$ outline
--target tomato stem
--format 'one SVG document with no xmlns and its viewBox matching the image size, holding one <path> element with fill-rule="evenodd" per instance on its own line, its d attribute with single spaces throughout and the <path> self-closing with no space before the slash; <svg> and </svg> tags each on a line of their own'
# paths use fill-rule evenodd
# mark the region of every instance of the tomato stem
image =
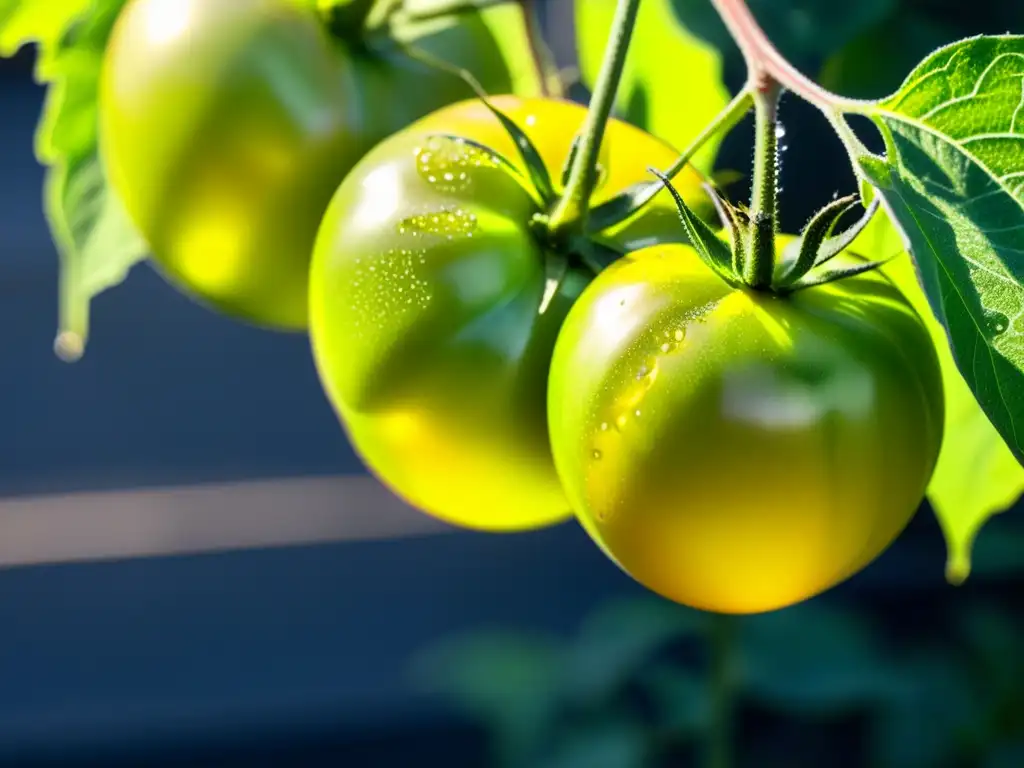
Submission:
<svg viewBox="0 0 1024 768">
<path fill-rule="evenodd" d="M 773 80 L 754 91 L 754 98 L 756 122 L 754 172 L 751 208 L 751 225 L 743 272 L 745 283 L 756 289 L 764 289 L 771 286 L 775 267 L 775 236 L 777 228 L 778 125 L 777 110 L 781 88 Z"/>
<path fill-rule="evenodd" d="M 740 49 L 747 64 L 749 84 L 755 88 L 762 88 L 772 80 L 825 112 L 844 111 L 861 111 L 866 102 L 846 98 L 822 87 L 798 71 L 773 45 L 754 17 L 745 0 L 710 0 Z"/>
<path fill-rule="evenodd" d="M 597 161 L 606 126 L 614 106 L 641 0 L 618 0 L 609 40 L 581 134 L 580 144 L 569 174 L 565 189 L 549 218 L 549 229 L 554 236 L 570 228 L 581 231 L 585 228 L 589 205 L 597 180 Z"/>
<path fill-rule="evenodd" d="M 730 768 L 733 762 L 733 730 L 735 685 L 734 652 L 736 623 L 734 617 L 722 614 L 712 615 L 709 636 L 710 653 L 709 686 L 709 696 L 711 704 L 711 720 L 707 735 L 704 768 Z"/>
</svg>

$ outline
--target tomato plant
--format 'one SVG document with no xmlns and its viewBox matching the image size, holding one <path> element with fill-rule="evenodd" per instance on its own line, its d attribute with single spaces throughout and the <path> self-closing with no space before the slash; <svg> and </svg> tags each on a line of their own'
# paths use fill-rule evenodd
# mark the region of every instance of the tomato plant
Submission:
<svg viewBox="0 0 1024 768">
<path fill-rule="evenodd" d="M 1024 490 L 1024 325 L 1024 208 L 1019 119 L 1024 37 L 978 36 L 935 50 L 886 99 L 856 100 L 827 90 L 801 73 L 776 50 L 743 0 L 645 0 L 577 1 L 580 75 L 592 90 L 589 106 L 538 96 L 542 85 L 559 84 L 527 0 L 180 0 L 0 0 L 0 55 L 37 41 L 37 77 L 49 86 L 35 150 L 47 170 L 45 210 L 61 259 L 59 354 L 80 357 L 88 329 L 88 301 L 149 254 L 171 282 L 205 304 L 264 327 L 308 330 L 327 396 L 370 468 L 415 505 L 462 526 L 508 531 L 553 523 L 574 509 L 600 544 L 626 569 L 677 600 L 728 610 L 754 610 L 805 598 L 861 568 L 898 533 L 925 487 L 950 542 L 949 580 L 967 577 L 970 543 L 984 520 Z M 863 200 L 826 205 L 798 237 L 777 239 L 775 111 L 780 90 L 820 110 L 847 153 Z M 727 204 L 690 162 L 712 177 L 714 149 L 753 106 L 755 113 L 754 195 L 749 209 Z M 849 8 L 835 35 L 813 33 L 815 57 L 878 24 L 885 7 Z M 743 54 L 748 80 L 725 106 L 719 38 Z M 867 118 L 881 136 L 882 151 L 869 151 L 850 118 Z M 777 37 L 809 36 L 805 16 L 776 23 Z M 835 235 L 841 215 L 860 204 L 859 224 Z M 733 409 L 774 415 L 756 431 Z M 634 28 L 642 31 L 641 56 L 625 66 Z M 701 516 L 717 493 L 730 514 Z M 659 138 L 693 137 L 679 155 Z M 752 497 L 773 513 L 742 517 Z M 782 416 L 814 412 L 799 430 Z M 899 491 L 869 503 L 879 484 Z M 720 545 L 689 553 L 705 535 Z M 706 223 L 716 213 L 729 242 Z M 779 501 L 784 482 L 800 504 Z M 851 526 L 829 537 L 826 520 Z M 611 117 L 613 104 L 638 125 Z M 783 560 L 755 591 L 751 583 Z"/>
<path fill-rule="evenodd" d="M 475 99 L 438 111 L 375 147 L 344 181 L 324 217 L 314 256 L 310 282 L 311 340 L 321 379 L 356 448 L 379 477 L 411 503 L 455 524 L 492 530 L 531 528 L 565 519 L 571 513 L 552 465 L 545 414 L 546 382 L 552 347 L 566 312 L 593 274 L 572 245 L 545 239 L 534 218 L 544 211 L 544 193 L 527 182 L 531 171 L 549 177 L 564 164 L 586 115 L 585 108 L 565 100 L 494 97 L 491 107 L 522 128 L 541 166 L 532 168 L 517 154 L 516 142 L 489 107 Z M 610 121 L 600 148 L 601 175 L 592 202 L 597 207 L 647 178 L 647 163 L 669 166 L 678 155 L 666 145 L 623 121 Z M 681 238 L 672 199 L 661 193 L 644 213 L 595 234 L 605 245 L 624 250 L 644 241 Z M 703 197 L 697 172 L 686 168 L 681 178 L 687 196 L 698 205 Z"/>
<path fill-rule="evenodd" d="M 290 0 L 235 0 L 226 3 L 197 0 L 130 0 L 123 10 L 107 45 L 99 98 L 102 152 L 113 184 L 164 274 L 191 294 L 232 315 L 267 326 L 299 330 L 307 325 L 307 273 L 317 226 L 335 188 L 359 158 L 378 141 L 434 109 L 472 93 L 463 82 L 446 72 L 428 68 L 388 41 L 364 37 L 358 18 L 334 37 L 311 9 Z M 469 17 L 424 40 L 404 38 L 401 42 L 441 51 L 453 65 L 471 67 L 485 87 L 503 91 L 511 86 L 510 74 L 486 26 Z"/>
</svg>

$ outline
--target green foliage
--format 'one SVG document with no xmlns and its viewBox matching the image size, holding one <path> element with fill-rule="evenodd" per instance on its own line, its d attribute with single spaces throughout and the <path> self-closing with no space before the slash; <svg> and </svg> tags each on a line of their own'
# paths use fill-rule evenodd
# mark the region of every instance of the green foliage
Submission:
<svg viewBox="0 0 1024 768">
<path fill-rule="evenodd" d="M 904 644 L 887 634 L 883 623 L 868 620 L 864 613 L 818 600 L 782 611 L 730 620 L 738 640 L 725 660 L 736 670 L 734 685 L 739 704 L 760 709 L 803 727 L 825 719 L 847 718 L 860 724 L 868 752 L 866 764 L 879 768 L 1010 768 L 1024 741 L 1024 697 L 1018 684 L 1024 671 L 1018 650 L 1024 627 L 999 604 L 986 604 L 955 610 L 940 619 L 945 631 L 926 640 L 916 637 Z M 434 691 L 456 702 L 494 736 L 502 765 L 550 768 L 616 768 L 683 763 L 669 758 L 709 737 L 713 723 L 710 703 L 716 691 L 707 665 L 677 652 L 695 641 L 710 641 L 712 624 L 705 615 L 648 597 L 599 605 L 574 638 L 546 640 L 539 654 L 531 636 L 488 631 L 449 640 L 423 657 L 433 659 Z M 751 766 L 808 764 L 803 755 L 778 755 L 741 730 L 734 735 L 752 756 Z M 574 666 L 598 671 L 605 666 L 615 669 L 615 683 L 589 699 L 594 690 L 587 678 L 561 672 Z M 529 750 L 505 751 L 510 722 L 519 722 L 518 732 L 532 734 Z M 533 697 L 540 708 L 530 711 L 520 693 L 529 687 L 544 694 Z M 634 707 L 637 692 L 647 703 Z M 473 679 L 471 693 L 463 684 Z"/>
<path fill-rule="evenodd" d="M 884 211 L 879 211 L 851 246 L 851 250 L 867 258 L 889 260 L 882 270 L 901 290 L 926 322 L 936 346 L 942 370 L 946 409 L 943 443 L 937 465 L 928 489 L 928 497 L 944 532 L 948 546 L 947 575 L 953 581 L 962 581 L 970 571 L 971 547 L 978 530 L 989 517 L 1006 509 L 1024 492 L 1024 470 L 979 406 L 953 358 L 943 326 L 936 318 L 920 285 L 911 259 L 906 255 L 902 239 Z"/>
<path fill-rule="evenodd" d="M 748 5 L 776 47 L 788 58 L 800 65 L 812 64 L 821 58 L 830 55 L 885 18 L 900 0 L 858 0 L 854 2 L 836 2 L 832 0 L 749 0 Z M 673 7 L 686 28 L 721 51 L 735 52 L 735 44 L 710 2 L 706 0 L 672 0 Z"/>
<path fill-rule="evenodd" d="M 617 106 L 624 117 L 679 149 L 687 145 L 727 104 L 729 95 L 722 82 L 721 54 L 682 27 L 673 14 L 669 0 L 645 0 L 640 9 L 626 66 L 618 91 Z M 581 76 L 587 87 L 593 87 L 604 53 L 616 4 L 614 0 L 576 0 L 576 37 Z M 694 166 L 703 171 L 710 171 L 721 139 L 717 137 L 706 143 L 693 159 Z M 685 73 L 686 89 L 680 90 L 680 73 Z"/>
<path fill-rule="evenodd" d="M 940 49 L 909 75 L 900 91 L 869 110 L 886 139 L 887 153 L 884 168 L 873 162 L 862 166 L 909 238 L 931 306 L 946 327 L 957 364 L 985 412 L 1020 460 L 1024 455 L 1024 331 L 1018 321 L 1024 310 L 1024 183 L 1024 132 L 1024 121 L 1018 126 L 1024 70 L 1024 37 L 975 38 Z"/>
<path fill-rule="evenodd" d="M 123 280 L 131 266 L 146 256 L 146 246 L 130 222 L 118 198 L 110 190 L 99 153 L 97 92 L 103 53 L 109 33 L 125 0 L 71 0 L 19 3 L 15 0 L 8 9 L 0 10 L 0 54 L 9 54 L 30 41 L 40 45 L 36 77 L 49 85 L 44 111 L 36 133 L 36 156 L 47 166 L 44 207 L 61 259 L 60 333 L 56 345 L 57 353 L 70 360 L 81 355 L 88 332 L 88 305 L 92 297 Z"/>
</svg>

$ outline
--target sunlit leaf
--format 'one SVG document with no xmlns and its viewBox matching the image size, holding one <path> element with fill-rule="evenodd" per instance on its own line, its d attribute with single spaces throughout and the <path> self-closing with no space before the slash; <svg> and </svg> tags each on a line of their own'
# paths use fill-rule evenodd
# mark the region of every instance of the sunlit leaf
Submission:
<svg viewBox="0 0 1024 768">
<path fill-rule="evenodd" d="M 691 34 L 680 24 L 671 7 L 671 0 L 646 0 L 641 5 L 623 77 L 619 87 L 617 105 L 627 118 L 677 148 L 682 148 L 695 138 L 729 101 L 729 94 L 722 81 L 721 57 L 715 49 Z M 589 87 L 593 87 L 607 46 L 616 0 L 575 0 L 577 48 L 583 82 Z M 721 138 L 709 140 L 693 160 L 693 166 L 704 172 L 710 172 Z M 628 112 L 632 104 L 634 115 Z"/>
<path fill-rule="evenodd" d="M 976 37 L 939 50 L 913 71 L 895 95 L 867 109 L 884 135 L 887 149 L 885 163 L 869 162 L 861 165 L 908 239 L 933 311 L 948 330 L 955 361 L 982 407 L 1019 459 L 1024 458 L 1024 259 L 1024 37 Z"/>
<path fill-rule="evenodd" d="M 979 529 L 990 516 L 1004 510 L 1024 493 L 1024 470 L 982 410 L 956 365 L 943 328 L 933 313 L 916 275 L 913 263 L 904 251 L 904 243 L 884 212 L 880 210 L 851 246 L 851 251 L 869 259 L 892 259 L 880 270 L 898 286 L 925 321 L 934 340 L 941 364 L 946 408 L 943 442 L 937 466 L 928 489 L 928 497 L 944 532 L 948 547 L 947 576 L 954 581 L 960 581 L 969 574 L 972 543 Z"/>
<path fill-rule="evenodd" d="M 53 3 L 32 1 L 0 7 L 0 49 L 9 54 L 22 43 L 36 40 L 41 47 L 36 76 L 48 85 L 44 111 L 36 133 L 36 156 L 47 166 L 44 205 L 51 232 L 61 258 L 59 333 L 55 349 L 64 359 L 75 359 L 82 354 L 88 333 L 90 298 L 123 280 L 131 266 L 146 256 L 147 247 L 132 225 L 122 205 L 109 188 L 98 148 L 98 86 L 103 52 L 112 27 L 125 0 L 62 0 Z"/>
</svg>

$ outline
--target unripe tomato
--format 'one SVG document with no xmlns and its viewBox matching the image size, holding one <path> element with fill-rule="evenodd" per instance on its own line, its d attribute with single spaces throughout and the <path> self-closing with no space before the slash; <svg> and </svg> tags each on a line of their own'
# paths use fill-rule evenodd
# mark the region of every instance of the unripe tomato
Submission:
<svg viewBox="0 0 1024 768">
<path fill-rule="evenodd" d="M 288 329 L 306 328 L 308 265 L 319 221 L 341 179 L 370 147 L 391 133 L 439 107 L 467 97 L 472 92 L 455 76 L 426 68 L 395 51 L 332 39 L 313 11 L 292 0 L 130 0 L 119 17 L 105 55 L 100 92 L 101 149 L 113 185 L 151 249 L 156 265 L 173 283 L 207 305 L 259 325 Z M 478 16 L 467 14 L 412 42 L 420 48 L 473 71 L 487 88 L 502 91 L 511 87 L 510 75 L 491 35 Z"/>
<path fill-rule="evenodd" d="M 557 341 L 552 364 L 548 408 L 554 458 L 561 479 L 581 523 L 612 560 L 642 584 L 668 598 L 693 607 L 724 613 L 755 613 L 787 606 L 822 592 L 863 568 L 890 544 L 917 510 L 937 459 L 942 433 L 944 400 L 938 360 L 926 327 L 902 294 L 878 272 L 871 272 L 783 296 L 731 287 L 704 265 L 688 245 L 648 248 L 614 264 L 591 283 L 570 312 Z"/>
<path fill-rule="evenodd" d="M 443 109 L 376 146 L 342 183 L 325 216 L 316 245 L 310 279 L 310 337 L 321 380 L 352 441 L 372 471 L 402 497 L 423 510 L 459 526 L 498 531 L 531 528 L 555 523 L 572 515 L 552 465 L 545 414 L 547 372 L 553 346 L 565 313 L 591 276 L 572 264 L 550 303 L 545 305 L 546 269 L 551 256 L 528 225 L 539 208 L 537 200 L 486 151 L 435 134 L 452 134 L 490 147 L 519 164 L 515 148 L 494 116 L 477 100 Z M 494 103 L 527 132 L 555 179 L 587 111 L 568 101 L 495 97 Z M 649 177 L 647 165 L 670 166 L 676 152 L 637 128 L 615 120 L 609 125 L 602 156 L 605 169 L 599 200 Z M 674 238 L 680 229 L 676 215 L 619 227 L 609 238 L 656 237 L 658 225 Z M 696 173 L 689 171 L 678 178 L 685 195 L 697 205 L 701 194 Z M 654 210 L 675 208 L 660 195 Z"/>
</svg>

